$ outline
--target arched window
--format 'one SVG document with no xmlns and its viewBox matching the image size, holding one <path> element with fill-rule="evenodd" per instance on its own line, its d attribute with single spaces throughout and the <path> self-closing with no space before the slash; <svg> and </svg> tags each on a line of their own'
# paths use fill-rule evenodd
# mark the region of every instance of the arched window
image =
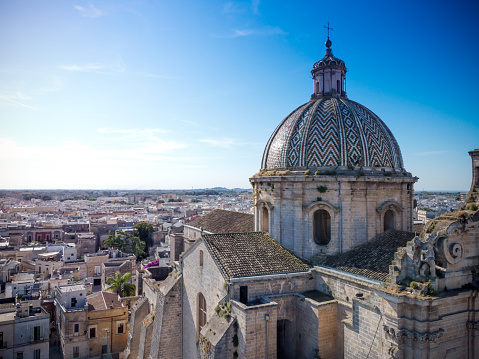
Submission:
<svg viewBox="0 0 479 359">
<path fill-rule="evenodd" d="M 390 229 L 395 229 L 395 219 L 394 212 L 391 210 L 387 210 L 385 214 L 384 215 L 384 231 L 386 231 Z"/>
<path fill-rule="evenodd" d="M 330 242 L 331 238 L 331 217 L 329 213 L 325 210 L 317 210 L 313 216 L 313 233 L 315 242 L 320 245 L 326 245 Z"/>
<path fill-rule="evenodd" d="M 202 293 L 198 293 L 198 336 L 201 331 L 201 330 L 206 324 L 207 311 L 206 306 L 206 301 L 204 296 Z"/>
<path fill-rule="evenodd" d="M 340 82 L 341 81 L 337 80 L 337 93 L 341 94 L 339 93 L 341 93 Z"/>
<path fill-rule="evenodd" d="M 267 208 L 266 207 L 262 207 L 261 210 L 261 231 L 265 232 L 269 232 L 269 213 Z"/>
</svg>

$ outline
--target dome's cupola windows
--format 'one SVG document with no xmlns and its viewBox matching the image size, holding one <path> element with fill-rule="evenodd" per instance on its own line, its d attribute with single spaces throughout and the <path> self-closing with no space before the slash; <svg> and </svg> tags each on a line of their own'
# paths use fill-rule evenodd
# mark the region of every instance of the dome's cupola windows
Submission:
<svg viewBox="0 0 479 359">
<path fill-rule="evenodd" d="M 331 49 L 332 42 L 329 38 L 329 32 L 330 28 L 328 22 L 328 37 L 326 43 L 326 52 L 324 58 L 314 64 L 311 72 L 314 84 L 314 92 L 311 99 L 325 96 L 346 97 L 345 81 L 345 77 L 347 70 L 344 61 L 335 57 L 334 56 Z"/>
</svg>

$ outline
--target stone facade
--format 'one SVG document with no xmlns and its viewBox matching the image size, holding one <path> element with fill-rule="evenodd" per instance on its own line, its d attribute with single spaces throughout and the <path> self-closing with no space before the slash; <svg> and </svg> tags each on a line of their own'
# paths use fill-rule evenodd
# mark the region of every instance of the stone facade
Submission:
<svg viewBox="0 0 479 359">
<path fill-rule="evenodd" d="M 397 230 L 412 231 L 413 215 L 413 184 L 418 178 L 403 176 L 384 176 L 382 173 L 368 176 L 357 176 L 312 175 L 306 176 L 302 173 L 277 176 L 256 176 L 250 179 L 254 186 L 255 226 L 256 231 L 267 231 L 276 241 L 302 258 L 310 258 L 316 254 L 332 254 L 345 252 L 354 247 L 385 231 L 385 216 L 388 211 L 393 214 L 391 227 Z M 314 213 L 319 210 L 325 210 L 330 215 L 330 241 L 326 244 L 318 244 L 314 239 Z"/>
<path fill-rule="evenodd" d="M 37 306 L 39 302 L 23 302 L 16 308 L 1 309 L 0 318 L 0 333 L 1 337 L 0 348 L 0 356 L 4 358 L 17 358 L 21 356 L 25 358 L 32 358 L 36 355 L 40 359 L 45 359 L 49 358 L 49 344 L 48 340 L 50 316 L 41 307 Z"/>
<path fill-rule="evenodd" d="M 181 271 L 183 275 L 183 340 L 183 353 L 186 357 L 197 358 L 197 343 L 199 336 L 198 315 L 199 311 L 198 304 L 198 300 L 200 292 L 204 296 L 206 303 L 206 317 L 208 321 L 215 313 L 214 310 L 220 300 L 225 297 L 227 293 L 225 280 L 208 251 L 205 245 L 202 241 L 198 241 L 183 256 Z M 203 261 L 201 266 L 200 256 L 203 256 Z"/>
<path fill-rule="evenodd" d="M 108 342 L 109 349 L 111 353 L 118 353 L 123 352 L 127 345 L 128 327 L 128 307 L 123 307 L 119 308 L 115 308 L 99 310 L 88 310 L 88 334 L 89 357 L 101 356 L 104 345 Z M 96 335 L 92 336 L 93 333 L 92 328 L 94 328 L 95 334 Z"/>
</svg>

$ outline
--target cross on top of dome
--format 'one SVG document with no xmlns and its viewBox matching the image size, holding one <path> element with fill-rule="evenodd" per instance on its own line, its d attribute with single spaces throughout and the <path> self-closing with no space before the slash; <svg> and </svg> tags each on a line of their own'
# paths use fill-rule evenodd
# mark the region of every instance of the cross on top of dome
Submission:
<svg viewBox="0 0 479 359">
<path fill-rule="evenodd" d="M 329 26 L 329 22 L 328 20 L 328 25 L 323 27 L 328 29 L 328 37 L 326 43 L 325 43 L 328 49 L 330 50 L 329 48 L 331 47 L 332 43 L 329 37 L 329 31 L 334 29 Z"/>
</svg>

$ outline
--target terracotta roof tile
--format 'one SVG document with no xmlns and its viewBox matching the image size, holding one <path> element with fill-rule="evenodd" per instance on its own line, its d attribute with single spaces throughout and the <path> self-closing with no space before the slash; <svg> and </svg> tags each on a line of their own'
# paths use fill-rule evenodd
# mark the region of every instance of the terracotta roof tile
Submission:
<svg viewBox="0 0 479 359">
<path fill-rule="evenodd" d="M 338 269 L 373 279 L 384 281 L 389 280 L 389 267 L 394 259 L 394 253 L 401 247 L 405 247 L 407 242 L 414 238 L 414 233 L 400 231 L 390 230 L 378 235 L 369 241 L 347 252 L 341 254 L 329 256 L 326 255 L 313 257 L 311 260 L 314 265 L 320 265 Z"/>
<path fill-rule="evenodd" d="M 202 228 L 207 231 L 214 233 L 229 233 L 252 232 L 254 231 L 254 215 L 246 213 L 217 209 L 186 224 L 199 228 Z"/>
<path fill-rule="evenodd" d="M 119 300 L 117 294 L 109 292 L 102 291 L 100 292 L 94 293 L 86 297 L 88 305 L 88 310 L 90 311 L 99 310 L 103 310 L 115 308 L 122 308 L 123 306 Z"/>
<path fill-rule="evenodd" d="M 310 267 L 280 245 L 271 237 L 265 233 L 261 232 L 252 232 L 250 233 L 239 233 L 203 235 L 202 239 L 220 269 L 227 278 L 231 278 L 272 274 L 286 273 L 308 271 Z"/>
</svg>

